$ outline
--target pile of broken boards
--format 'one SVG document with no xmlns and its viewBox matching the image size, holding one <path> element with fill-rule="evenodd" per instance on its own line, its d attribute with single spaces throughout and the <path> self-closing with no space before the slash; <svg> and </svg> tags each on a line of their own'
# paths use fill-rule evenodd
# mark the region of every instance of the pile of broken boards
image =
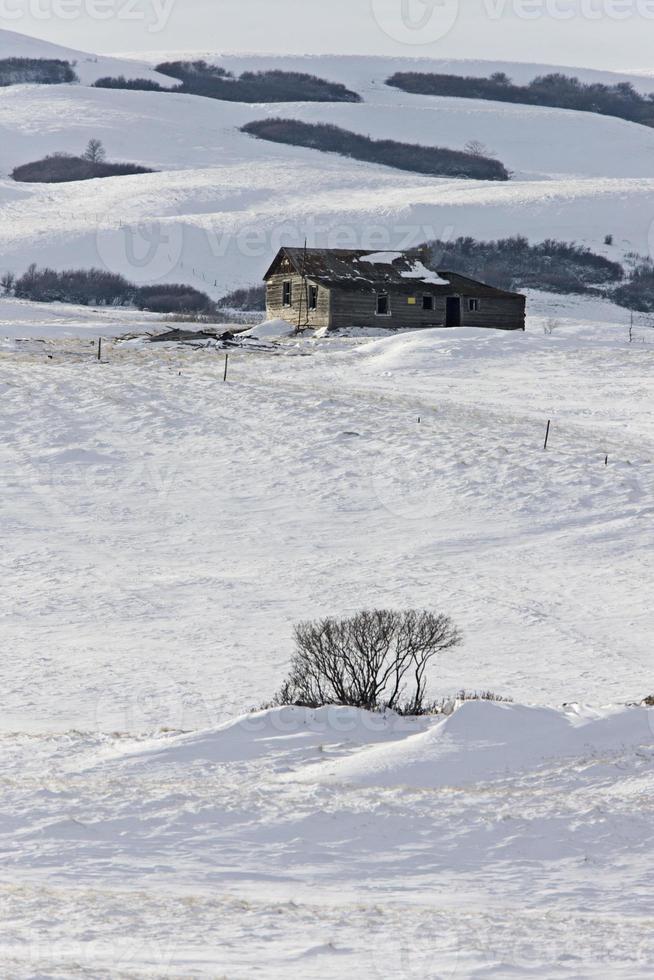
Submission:
<svg viewBox="0 0 654 980">
<path fill-rule="evenodd" d="M 176 343 L 187 347 L 268 351 L 275 352 L 275 347 L 269 343 L 221 328 L 212 329 L 208 328 L 197 330 L 176 328 L 162 333 L 148 336 L 148 340 L 152 343 Z"/>
</svg>

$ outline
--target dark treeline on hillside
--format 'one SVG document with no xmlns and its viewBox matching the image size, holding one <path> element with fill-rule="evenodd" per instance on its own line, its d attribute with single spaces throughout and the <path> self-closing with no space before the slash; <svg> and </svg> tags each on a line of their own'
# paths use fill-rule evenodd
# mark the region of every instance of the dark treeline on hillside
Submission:
<svg viewBox="0 0 654 980">
<path fill-rule="evenodd" d="M 144 78 L 127 79 L 124 75 L 115 77 L 103 77 L 99 79 L 94 83 L 94 87 L 114 89 L 150 91 L 167 91 L 158 83 L 152 80 Z"/>
<path fill-rule="evenodd" d="M 310 101 L 325 102 L 361 102 L 360 96 L 339 83 L 331 82 L 309 74 L 276 70 L 243 73 L 238 78 L 219 66 L 200 61 L 178 61 L 159 64 L 155 70 L 177 80 L 180 84 L 171 89 L 164 88 L 157 83 L 144 79 L 128 80 L 123 77 L 98 79 L 95 87 L 133 89 L 189 94 L 227 101 L 236 101 L 245 103 Z"/>
<path fill-rule="evenodd" d="M 71 65 L 67 61 L 51 59 L 8 58 L 0 60 L 0 87 L 22 84 L 61 84 L 75 82 L 79 80 Z"/>
<path fill-rule="evenodd" d="M 470 98 L 578 110 L 616 117 L 654 127 L 654 93 L 647 96 L 640 95 L 630 83 L 607 85 L 599 83 L 582 83 L 578 78 L 556 73 L 536 77 L 528 85 L 516 85 L 503 73 L 496 73 L 489 77 L 479 77 L 410 72 L 404 73 L 400 72 L 387 79 L 387 84 L 407 92 L 416 94 Z"/>
<path fill-rule="evenodd" d="M 612 293 L 612 297 L 616 303 L 635 311 L 654 313 L 654 265 L 651 260 L 645 259 L 638 262 L 630 273 L 629 279 L 617 287 Z"/>
<path fill-rule="evenodd" d="M 625 273 L 621 265 L 574 244 L 550 240 L 531 245 L 526 238 L 518 237 L 482 242 L 466 236 L 450 242 L 436 240 L 425 243 L 420 249 L 425 264 L 432 268 L 457 272 L 502 288 L 513 290 L 532 288 L 564 293 L 597 292 L 599 288 L 621 281 Z"/>
<path fill-rule="evenodd" d="M 170 62 L 158 64 L 157 71 L 178 79 L 182 84 L 179 91 L 224 100 L 244 102 L 272 102 L 303 101 L 339 102 L 360 102 L 360 97 L 341 84 L 328 81 L 309 74 L 276 70 L 243 73 L 237 78 L 218 66 L 210 65 L 203 61 L 191 62 Z"/>
<path fill-rule="evenodd" d="M 39 268 L 33 263 L 24 274 L 18 278 L 4 277 L 5 292 L 22 299 L 38 302 L 62 302 L 98 306 L 120 306 L 133 305 L 142 310 L 164 313 L 200 313 L 211 312 L 215 307 L 209 296 L 186 284 L 160 284 L 153 286 L 136 286 L 122 276 L 98 268 L 59 271 L 48 268 Z"/>
<path fill-rule="evenodd" d="M 207 294 L 185 284 L 159 284 L 157 285 L 139 287 L 135 292 L 133 300 L 138 309 L 166 313 L 211 313 L 215 309 L 215 305 Z"/>
<path fill-rule="evenodd" d="M 217 305 L 220 309 L 244 311 L 266 311 L 266 286 L 263 284 L 253 286 L 237 289 L 224 296 L 218 301 Z"/>
<path fill-rule="evenodd" d="M 21 182 L 35 182 L 52 183 L 67 182 L 117 176 L 153 173 L 151 169 L 131 163 L 111 163 L 103 161 L 94 162 L 82 157 L 61 153 L 56 153 L 39 160 L 16 167 L 11 174 L 12 179 Z"/>
<path fill-rule="evenodd" d="M 500 161 L 476 154 L 442 148 L 402 143 L 391 140 L 376 140 L 327 124 L 312 124 L 290 119 L 275 118 L 256 121 L 245 125 L 241 131 L 265 140 L 331 152 L 355 159 L 389 166 L 407 171 L 436 176 L 505 181 L 509 179 L 509 173 Z"/>
</svg>

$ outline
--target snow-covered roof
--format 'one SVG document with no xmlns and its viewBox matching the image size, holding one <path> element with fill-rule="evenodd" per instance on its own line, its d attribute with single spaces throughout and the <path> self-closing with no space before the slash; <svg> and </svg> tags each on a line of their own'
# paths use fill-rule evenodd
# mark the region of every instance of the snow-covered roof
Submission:
<svg viewBox="0 0 654 980">
<path fill-rule="evenodd" d="M 410 294 L 418 288 L 441 294 L 455 293 L 465 295 L 514 295 L 507 292 L 449 271 L 428 269 L 424 263 L 424 255 L 413 252 L 330 249 L 283 247 L 264 277 L 265 281 L 278 272 L 284 259 L 288 260 L 293 270 L 310 280 L 326 286 L 368 292 L 386 288 Z"/>
</svg>

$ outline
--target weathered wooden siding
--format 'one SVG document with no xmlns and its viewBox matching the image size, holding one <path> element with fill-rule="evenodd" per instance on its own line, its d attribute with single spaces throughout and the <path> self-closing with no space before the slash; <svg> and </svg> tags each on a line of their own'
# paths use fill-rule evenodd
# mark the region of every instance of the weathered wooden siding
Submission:
<svg viewBox="0 0 654 980">
<path fill-rule="evenodd" d="M 430 293 L 422 290 L 415 293 L 416 305 L 410 304 L 406 294 L 389 292 L 391 316 L 376 315 L 376 293 L 359 293 L 352 291 L 344 291 L 334 288 L 332 292 L 331 311 L 331 324 L 333 328 L 350 326 L 383 327 L 390 329 L 414 329 L 446 326 L 446 296 L 442 294 L 434 295 L 434 310 L 422 310 L 422 296 Z M 512 330 L 525 328 L 525 299 L 521 296 L 494 297 L 484 296 L 478 297 L 479 309 L 475 312 L 468 309 L 468 299 L 477 297 L 461 295 L 461 325 Z"/>
<path fill-rule="evenodd" d="M 267 284 L 267 317 L 287 320 L 292 325 L 317 329 L 325 327 L 336 328 L 354 326 L 394 329 L 414 329 L 446 326 L 446 296 L 441 293 L 430 294 L 426 289 L 417 290 L 414 296 L 416 303 L 411 305 L 407 293 L 389 291 L 390 316 L 377 315 L 377 293 L 325 287 L 309 281 L 304 282 L 301 276 L 293 272 L 273 274 Z M 519 295 L 507 296 L 476 296 L 471 292 L 459 297 L 461 302 L 461 325 L 511 330 L 523 330 L 525 323 L 525 298 Z M 316 311 L 307 311 L 307 286 L 317 286 L 318 302 Z M 292 284 L 292 305 L 283 305 L 283 284 L 286 280 Z M 433 295 L 434 310 L 422 310 L 423 295 Z M 479 309 L 470 311 L 468 300 L 477 298 Z"/>
<path fill-rule="evenodd" d="M 267 315 L 269 319 L 283 319 L 297 327 L 299 322 L 302 328 L 306 326 L 316 329 L 330 326 L 330 290 L 325 287 L 309 281 L 305 283 L 300 275 L 294 273 L 274 274 L 267 283 Z M 317 300 L 317 310 L 307 311 L 307 290 L 309 286 L 317 286 L 318 291 Z M 285 306 L 283 302 L 283 284 L 286 280 L 292 283 L 292 306 Z"/>
<path fill-rule="evenodd" d="M 509 330 L 525 330 L 526 298 L 520 295 L 514 296 L 483 296 L 479 298 L 479 310 L 475 312 L 468 309 L 468 302 L 469 296 L 462 297 L 462 326 L 481 327 Z"/>
<path fill-rule="evenodd" d="M 377 315 L 377 292 L 367 293 L 333 289 L 332 294 L 332 311 L 331 324 L 333 328 L 349 326 L 378 327 L 393 329 L 413 329 L 443 325 L 445 316 L 445 298 L 441 296 L 434 296 L 434 309 L 426 311 L 422 309 L 423 290 L 415 293 L 416 305 L 409 304 L 407 295 L 389 291 L 390 316 Z"/>
</svg>

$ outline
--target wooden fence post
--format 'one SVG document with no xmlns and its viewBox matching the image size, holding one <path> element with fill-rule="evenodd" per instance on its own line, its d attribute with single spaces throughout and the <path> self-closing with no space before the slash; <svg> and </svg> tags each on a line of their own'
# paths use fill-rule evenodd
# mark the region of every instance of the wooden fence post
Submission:
<svg viewBox="0 0 654 980">
<path fill-rule="evenodd" d="M 228 353 L 225 354 L 224 374 L 223 381 L 226 382 L 228 374 Z"/>
</svg>

